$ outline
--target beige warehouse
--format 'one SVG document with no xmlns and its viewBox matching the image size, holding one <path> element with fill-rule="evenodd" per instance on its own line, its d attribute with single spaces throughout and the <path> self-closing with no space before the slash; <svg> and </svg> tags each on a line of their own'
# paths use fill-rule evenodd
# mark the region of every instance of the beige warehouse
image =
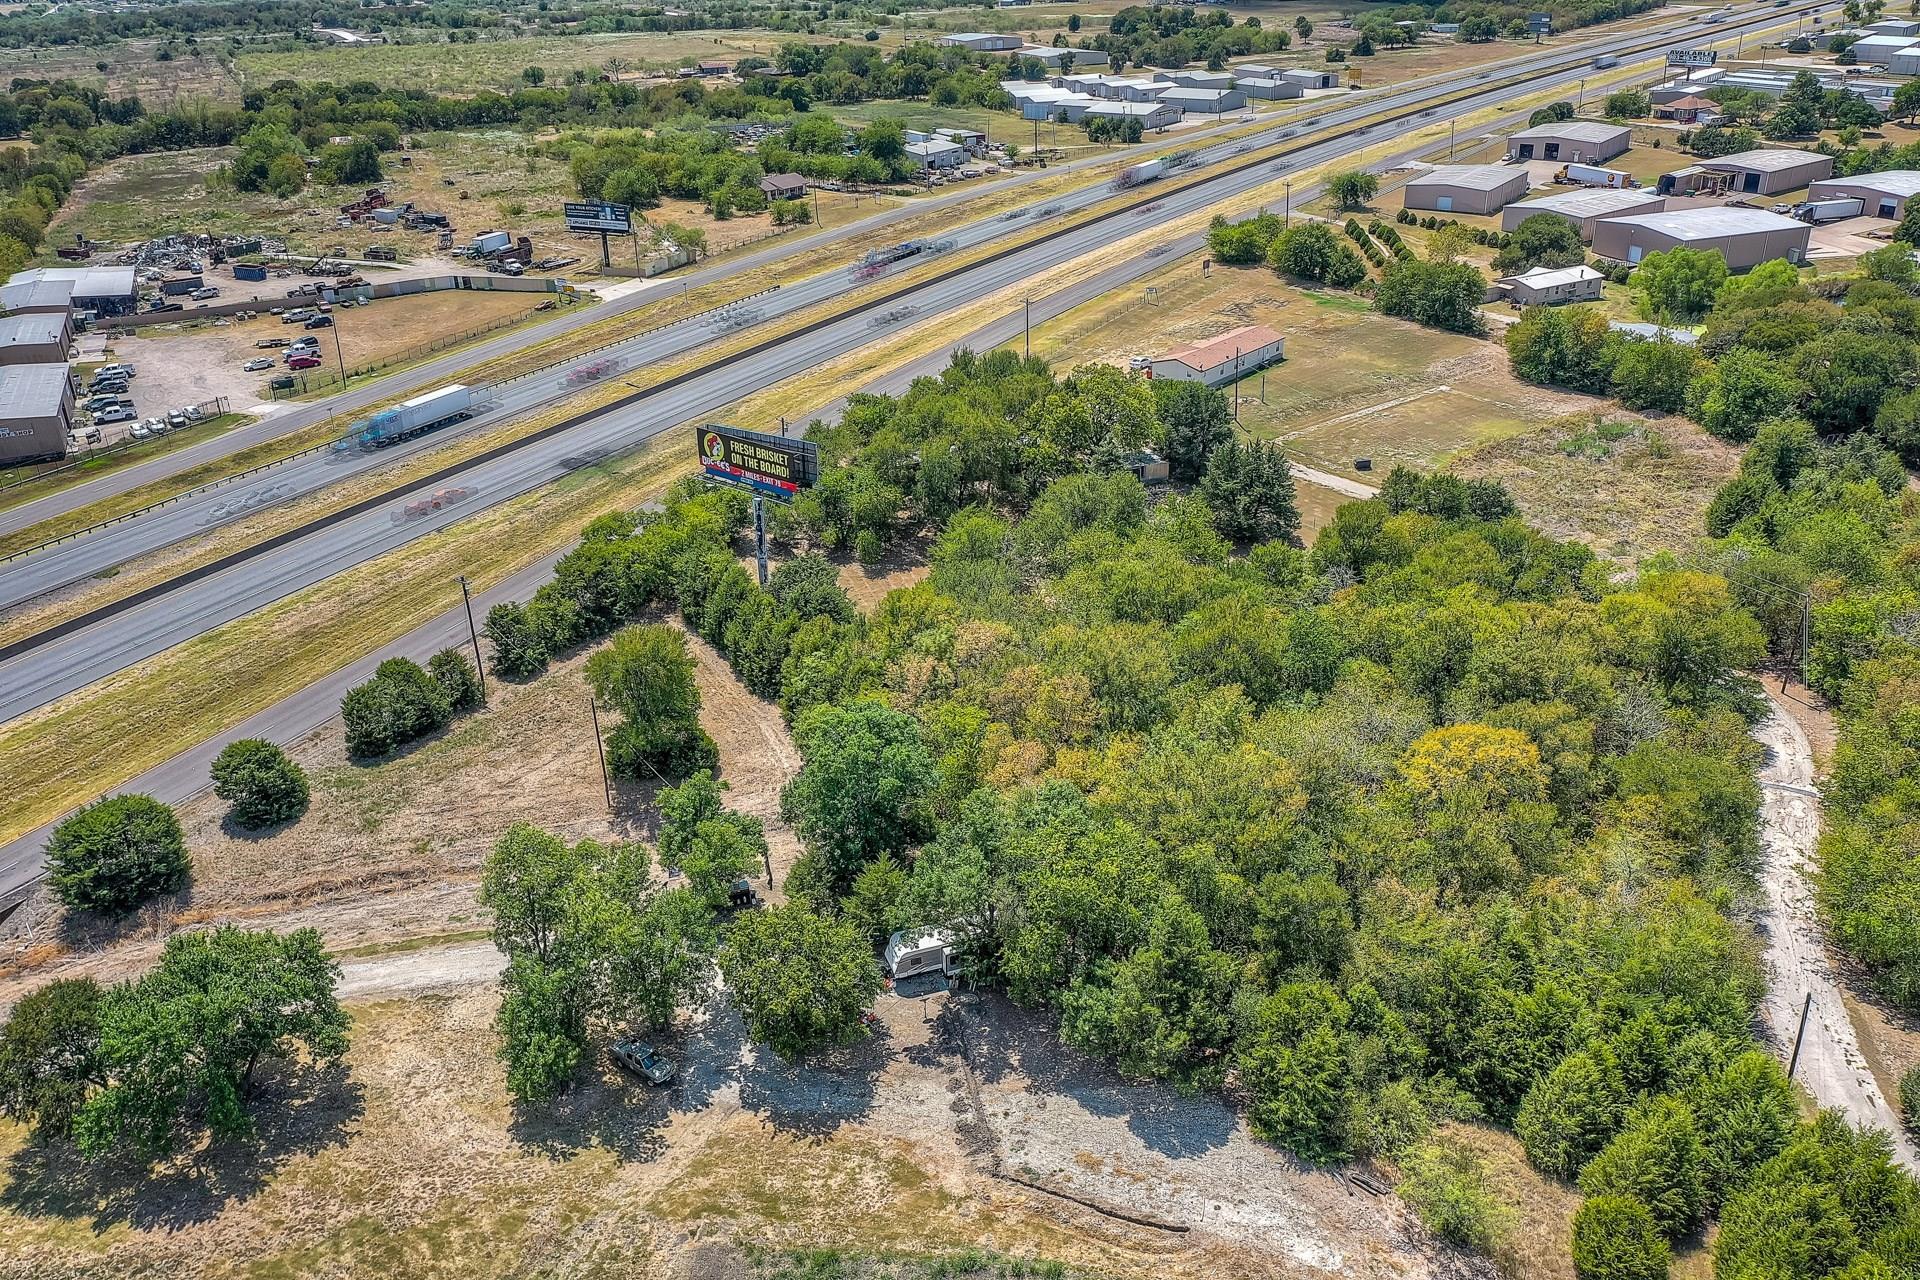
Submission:
<svg viewBox="0 0 1920 1280">
<path fill-rule="evenodd" d="M 1601 163 L 1627 151 L 1631 144 L 1631 131 L 1628 127 L 1589 121 L 1562 121 L 1528 128 L 1511 134 L 1508 146 L 1509 154 L 1523 160 L 1534 159 L 1563 162 Z"/>
<path fill-rule="evenodd" d="M 63 457 L 66 451 L 68 434 L 76 410 L 73 388 L 66 364 L 0 365 L 0 462 L 13 463 Z"/>
<path fill-rule="evenodd" d="M 1733 175 L 1733 190 L 1744 193 L 1769 195 L 1794 190 L 1831 176 L 1833 168 L 1833 157 L 1794 149 L 1758 149 L 1700 161 L 1697 167 Z"/>
<path fill-rule="evenodd" d="M 1730 270 L 1740 271 L 1777 258 L 1804 263 L 1812 229 L 1809 224 L 1757 209 L 1726 207 L 1675 211 L 1607 219 L 1594 224 L 1593 249 L 1597 256 L 1628 263 L 1639 263 L 1646 255 L 1678 247 L 1721 252 Z"/>
<path fill-rule="evenodd" d="M 1809 200 L 1854 197 L 1863 200 L 1863 215 L 1894 219 L 1904 217 L 1909 199 L 1920 193 L 1920 171 L 1895 170 L 1817 181 L 1810 185 Z"/>
<path fill-rule="evenodd" d="M 1502 231 L 1512 232 L 1528 217 L 1542 215 L 1557 216 L 1575 224 L 1583 240 L 1592 241 L 1594 223 L 1604 219 L 1663 211 L 1666 206 L 1665 198 L 1644 190 L 1594 187 L 1564 191 L 1508 205 L 1502 211 Z"/>
<path fill-rule="evenodd" d="M 1501 165 L 1442 165 L 1416 176 L 1404 185 L 1404 206 L 1409 209 L 1471 214 L 1492 214 L 1505 205 L 1526 195 L 1530 187 L 1529 177 L 1523 168 Z"/>
</svg>

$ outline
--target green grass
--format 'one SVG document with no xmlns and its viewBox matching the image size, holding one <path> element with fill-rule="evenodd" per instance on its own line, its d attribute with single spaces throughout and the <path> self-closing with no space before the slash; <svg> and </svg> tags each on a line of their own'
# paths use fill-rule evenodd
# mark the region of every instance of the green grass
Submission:
<svg viewBox="0 0 1920 1280">
<path fill-rule="evenodd" d="M 0 471 L 0 485 L 23 479 L 28 482 L 0 490 L 0 510 L 42 498 L 137 463 L 161 456 L 222 433 L 250 419 L 244 414 L 229 413 L 211 418 L 186 429 L 135 443 L 109 453 L 97 453 L 71 466 L 56 463 L 37 470 L 23 468 L 11 471 Z"/>
</svg>

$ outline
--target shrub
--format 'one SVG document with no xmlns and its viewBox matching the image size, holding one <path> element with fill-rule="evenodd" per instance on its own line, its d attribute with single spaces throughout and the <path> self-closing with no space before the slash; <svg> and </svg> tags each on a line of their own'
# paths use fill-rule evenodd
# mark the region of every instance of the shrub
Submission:
<svg viewBox="0 0 1920 1280">
<path fill-rule="evenodd" d="M 487 615 L 482 631 L 492 647 L 492 668 L 496 676 L 508 680 L 524 680 L 538 675 L 545 669 L 550 657 L 549 651 L 528 616 L 527 609 L 516 601 L 495 605 Z"/>
<path fill-rule="evenodd" d="M 1665 1280 L 1669 1272 L 1670 1250 L 1645 1202 L 1629 1195 L 1609 1194 L 1591 1197 L 1584 1202 L 1574 1217 L 1572 1231 L 1572 1256 L 1578 1280 Z"/>
<path fill-rule="evenodd" d="M 231 820 L 244 829 L 258 829 L 295 819 L 305 812 L 309 801 L 309 786 L 303 771 L 277 745 L 262 739 L 243 739 L 230 743 L 219 753 L 210 770 L 216 796 L 229 803 Z"/>
<path fill-rule="evenodd" d="M 1405 1160 L 1407 1174 L 1397 1191 L 1437 1236 L 1452 1243 L 1484 1253 L 1490 1252 L 1508 1214 L 1491 1192 L 1481 1160 L 1473 1152 L 1450 1144 L 1435 1143 L 1416 1148 Z"/>
<path fill-rule="evenodd" d="M 67 907 L 112 916 L 124 915 L 156 895 L 175 892 L 186 884 L 191 864 L 179 822 L 170 808 L 145 795 L 112 796 L 80 810 L 56 827 L 47 850 L 50 877 L 55 893 Z"/>
<path fill-rule="evenodd" d="M 349 691 L 342 703 L 348 753 L 356 759 L 380 757 L 441 727 L 452 717 L 451 701 L 442 685 L 417 664 L 401 657 L 381 662 L 373 679 Z"/>
<path fill-rule="evenodd" d="M 1581 1173 L 1578 1185 L 1590 1196 L 1613 1194 L 1635 1195 L 1645 1202 L 1663 1233 L 1674 1237 L 1695 1228 L 1702 1216 L 1708 1194 L 1706 1150 L 1690 1108 L 1676 1098 L 1657 1097 L 1638 1107 L 1629 1123 Z"/>
<path fill-rule="evenodd" d="M 1920 1133 L 1920 1065 L 1905 1072 L 1899 1083 L 1899 1100 L 1903 1124 L 1911 1132 Z"/>
<path fill-rule="evenodd" d="M 427 663 L 428 672 L 448 696 L 451 710 L 456 715 L 481 704 L 481 691 L 475 667 L 459 647 L 450 647 L 437 652 Z"/>
</svg>

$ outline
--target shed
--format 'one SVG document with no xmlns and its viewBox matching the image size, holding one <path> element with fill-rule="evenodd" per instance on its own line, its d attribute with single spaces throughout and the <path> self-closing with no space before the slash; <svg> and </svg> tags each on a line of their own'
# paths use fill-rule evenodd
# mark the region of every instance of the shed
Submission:
<svg viewBox="0 0 1920 1280">
<path fill-rule="evenodd" d="M 63 457 L 75 412 L 73 385 L 65 363 L 0 365 L 0 462 L 13 463 Z"/>
<path fill-rule="evenodd" d="M 1512 232 L 1528 217 L 1540 215 L 1557 216 L 1575 224 L 1583 240 L 1591 240 L 1594 223 L 1603 219 L 1665 210 L 1665 198 L 1642 189 L 1624 189 L 1595 187 L 1564 191 L 1507 205 L 1501 212 L 1502 231 Z"/>
<path fill-rule="evenodd" d="M 1657 193 L 1663 196 L 1687 196 L 1720 194 L 1730 190 L 1735 174 L 1710 170 L 1696 164 L 1659 176 L 1656 186 Z"/>
<path fill-rule="evenodd" d="M 788 200 L 804 198 L 807 190 L 807 180 L 801 175 L 789 172 L 785 173 L 768 174 L 760 180 L 758 186 L 763 195 L 770 200 Z"/>
<path fill-rule="evenodd" d="M 1812 183 L 1809 190 L 1809 200 L 1837 197 L 1859 197 L 1863 202 L 1863 211 L 1870 216 L 1898 219 L 1904 216 L 1909 199 L 1920 193 L 1920 171 L 1906 170 L 1892 170 L 1843 178 L 1825 179 Z"/>
<path fill-rule="evenodd" d="M 1100 106 L 1113 105 L 1087 94 L 1056 91 L 1057 96 L 1027 104 L 1022 109 L 1023 118 L 1039 120 L 1056 120 L 1071 123 L 1078 123 L 1084 119 L 1090 110 Z"/>
<path fill-rule="evenodd" d="M 1304 90 L 1299 84 L 1289 81 L 1271 78 L 1245 78 L 1236 80 L 1234 87 L 1249 99 L 1258 100 L 1282 100 L 1295 99 L 1304 96 Z"/>
<path fill-rule="evenodd" d="M 1599 164 L 1625 152 L 1631 146 L 1631 130 L 1625 126 L 1589 121 L 1564 121 L 1527 128 L 1509 136 L 1509 153 L 1523 160 L 1536 158 L 1551 161 Z"/>
<path fill-rule="evenodd" d="M 910 143 L 905 146 L 906 152 L 916 160 L 923 169 L 950 169 L 960 166 L 968 157 L 967 149 L 943 138 L 920 143 Z"/>
<path fill-rule="evenodd" d="M 1875 35 L 1920 37 L 1920 18 L 1906 17 L 1880 18 L 1867 24 L 1865 29 Z"/>
<path fill-rule="evenodd" d="M 1282 70 L 1278 78 L 1301 85 L 1304 90 L 1329 89 L 1336 87 L 1338 80 L 1335 72 L 1327 70 L 1300 68 Z"/>
<path fill-rule="evenodd" d="M 1740 271 L 1779 258 L 1795 263 L 1804 262 L 1812 229 L 1807 223 L 1761 210 L 1734 206 L 1661 212 L 1603 220 L 1594 225 L 1593 250 L 1599 257 L 1638 264 L 1647 254 L 1679 247 L 1720 252 L 1730 270 Z"/>
<path fill-rule="evenodd" d="M 66 363 L 73 335 L 68 313 L 61 311 L 29 313 L 0 317 L 0 366 Z"/>
<path fill-rule="evenodd" d="M 1168 89 L 1159 96 L 1159 103 L 1177 108 L 1186 114 L 1220 115 L 1226 112 L 1244 109 L 1246 105 L 1246 96 L 1236 89 L 1189 88 L 1176 86 Z"/>
<path fill-rule="evenodd" d="M 1173 105 L 1155 102 L 1104 101 L 1088 107 L 1084 113 L 1086 118 L 1139 119 L 1144 130 L 1163 130 L 1179 123 L 1182 117 L 1179 109 Z"/>
<path fill-rule="evenodd" d="M 1795 149 L 1774 149 L 1758 149 L 1700 161 L 1700 168 L 1734 175 L 1733 189 L 1744 193 L 1768 195 L 1794 190 L 1831 176 L 1834 157 Z"/>
<path fill-rule="evenodd" d="M 1521 306 L 1552 305 L 1599 300 L 1605 277 L 1598 271 L 1584 264 L 1560 268 L 1535 267 L 1521 274 L 1496 281 L 1496 287 L 1511 301 Z"/>
<path fill-rule="evenodd" d="M 1231 66 L 1231 71 L 1237 81 L 1241 78 L 1276 79 L 1281 77 L 1283 69 L 1269 64 L 1243 63 Z"/>
<path fill-rule="evenodd" d="M 1503 165 L 1443 165 L 1434 167 L 1408 181 L 1403 190 L 1405 208 L 1471 214 L 1492 214 L 1505 205 L 1526 195 L 1530 187 L 1530 180 L 1525 168 Z"/>
<path fill-rule="evenodd" d="M 1205 341 L 1180 345 L 1150 362 L 1149 377 L 1156 379 L 1200 382 L 1211 387 L 1224 385 L 1284 357 L 1284 338 L 1276 331 L 1264 325 L 1250 325 L 1233 329 Z"/>
</svg>

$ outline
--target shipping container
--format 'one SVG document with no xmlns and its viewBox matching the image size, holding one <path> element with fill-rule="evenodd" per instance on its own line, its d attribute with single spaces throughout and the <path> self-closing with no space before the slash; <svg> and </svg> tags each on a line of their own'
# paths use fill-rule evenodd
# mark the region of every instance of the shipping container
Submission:
<svg viewBox="0 0 1920 1280">
<path fill-rule="evenodd" d="M 233 266 L 233 275 L 236 280 L 252 282 L 264 282 L 267 278 L 267 268 L 261 265 L 241 263 Z"/>
<path fill-rule="evenodd" d="M 481 254 L 495 253 L 509 248 L 513 242 L 511 234 L 503 229 L 483 233 L 474 240 L 474 249 Z"/>
</svg>

